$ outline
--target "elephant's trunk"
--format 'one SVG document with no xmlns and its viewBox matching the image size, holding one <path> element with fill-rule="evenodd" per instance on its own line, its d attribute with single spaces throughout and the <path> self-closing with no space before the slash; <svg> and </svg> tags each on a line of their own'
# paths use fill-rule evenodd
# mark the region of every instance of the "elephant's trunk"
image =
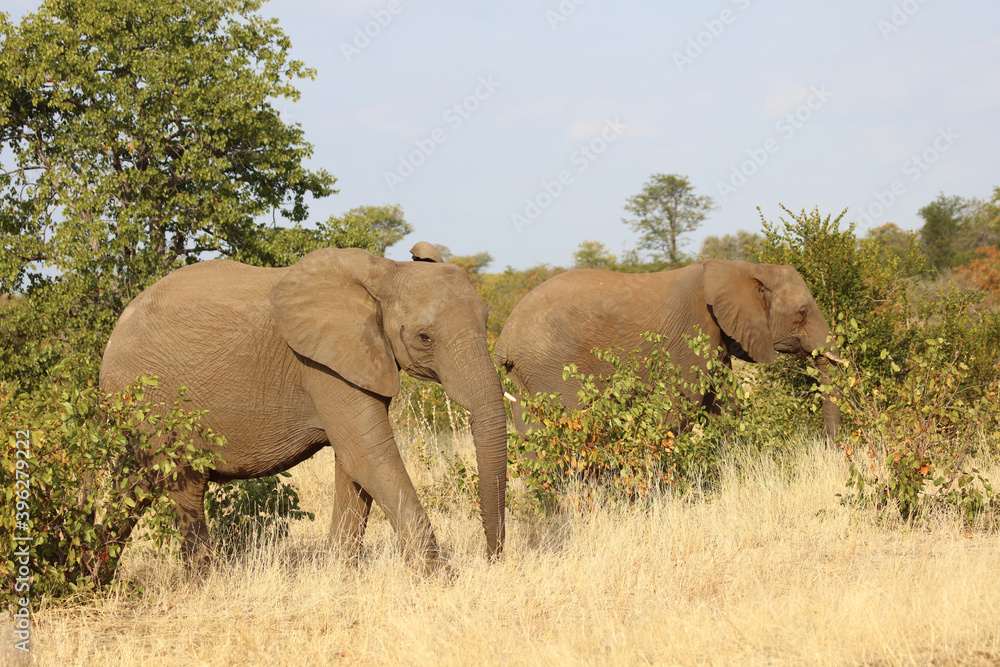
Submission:
<svg viewBox="0 0 1000 667">
<path fill-rule="evenodd" d="M 485 341 L 470 344 L 477 349 L 456 354 L 457 359 L 476 359 L 473 363 L 465 363 L 441 376 L 441 381 L 449 397 L 468 411 L 477 459 L 481 513 L 490 559 L 496 559 L 502 553 L 505 534 L 505 507 L 507 468 L 506 423 L 501 383 L 488 352 Z"/>
<path fill-rule="evenodd" d="M 833 365 L 844 365 L 848 363 L 841 357 L 834 338 L 829 327 L 817 309 L 813 320 L 815 329 L 810 330 L 810 335 L 804 336 L 802 340 L 802 351 L 807 354 L 822 350 L 822 354 L 816 354 L 814 361 L 819 372 L 821 384 L 830 385 L 830 370 Z M 839 431 L 841 422 L 841 413 L 839 405 L 840 393 L 835 390 L 823 395 L 822 404 L 824 428 L 828 443 L 833 443 L 834 439 Z M 814 323 L 821 322 L 821 326 Z"/>
<path fill-rule="evenodd" d="M 839 391 L 835 389 L 831 392 L 823 395 L 822 405 L 824 429 L 828 443 L 833 443 L 839 431 L 841 423 L 841 411 L 839 405 L 841 396 Z M 820 374 L 820 382 L 825 385 L 830 385 L 829 371 L 833 363 L 844 363 L 842 359 L 832 353 L 817 356 L 815 362 Z"/>
</svg>

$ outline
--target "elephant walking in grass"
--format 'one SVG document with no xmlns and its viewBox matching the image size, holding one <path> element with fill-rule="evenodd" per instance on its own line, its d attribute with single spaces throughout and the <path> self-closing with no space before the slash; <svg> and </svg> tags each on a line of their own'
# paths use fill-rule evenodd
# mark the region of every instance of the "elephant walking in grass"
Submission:
<svg viewBox="0 0 1000 667">
<path fill-rule="evenodd" d="M 706 364 L 687 347 L 682 335 L 693 334 L 696 325 L 709 336 L 712 347 L 722 349 L 726 364 L 734 357 L 750 362 L 765 363 L 774 361 L 776 352 L 807 355 L 822 349 L 815 362 L 824 376 L 832 363 L 843 363 L 835 350 L 827 349 L 830 328 L 800 274 L 791 266 L 714 259 L 698 261 L 684 268 L 646 274 L 627 274 L 588 269 L 574 270 L 555 276 L 529 293 L 513 310 L 502 331 L 496 347 L 496 359 L 517 386 L 528 393 L 561 393 L 561 402 L 569 409 L 577 409 L 580 381 L 563 379 L 563 367 L 573 362 L 583 374 L 608 374 L 614 368 L 591 355 L 592 348 L 649 351 L 652 345 L 641 337 L 646 331 L 667 335 L 666 345 L 672 360 L 684 369 Z M 823 403 L 824 429 L 829 438 L 835 436 L 840 424 L 840 409 L 826 396 Z M 515 426 L 523 433 L 526 429 L 520 405 L 514 405 Z M 712 408 L 713 396 L 701 397 L 706 407 Z"/>
<path fill-rule="evenodd" d="M 175 386 L 186 386 L 190 409 L 210 411 L 202 422 L 226 439 L 217 469 L 200 474 L 189 469 L 166 484 L 178 508 L 185 557 L 198 562 L 208 557 L 204 497 L 207 483 L 274 475 L 306 459 L 327 445 L 335 451 L 335 496 L 330 541 L 349 557 L 357 557 L 373 499 L 381 507 L 398 535 L 404 554 L 432 569 L 442 562 L 437 541 L 401 459 L 389 421 L 388 405 L 400 388 L 399 369 L 419 379 L 440 382 L 451 399 L 469 411 L 478 464 L 482 518 L 489 556 L 497 558 L 503 549 L 506 475 L 506 429 L 501 385 L 486 343 L 487 308 L 460 267 L 443 263 L 430 245 L 422 242 L 413 249 L 415 262 L 391 261 L 357 249 L 321 249 L 288 268 L 259 268 L 227 260 L 208 261 L 176 270 L 137 296 L 120 317 L 104 353 L 100 382 L 103 392 L 120 391 L 141 375 L 160 377 L 152 401 L 172 403 Z"/>
</svg>

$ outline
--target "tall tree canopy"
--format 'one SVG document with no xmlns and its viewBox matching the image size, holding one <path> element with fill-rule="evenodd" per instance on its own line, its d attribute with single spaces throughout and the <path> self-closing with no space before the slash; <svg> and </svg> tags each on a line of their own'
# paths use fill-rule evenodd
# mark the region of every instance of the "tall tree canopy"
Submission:
<svg viewBox="0 0 1000 667">
<path fill-rule="evenodd" d="M 682 237 L 697 228 L 706 218 L 708 213 L 713 207 L 713 200 L 710 196 L 697 195 L 686 177 L 672 174 L 666 175 L 656 173 L 644 184 L 642 192 L 629 198 L 624 208 L 635 217 L 622 220 L 641 236 L 637 247 L 650 253 L 654 260 L 667 261 L 673 264 L 679 263 L 683 257 L 680 249 Z"/>
<path fill-rule="evenodd" d="M 332 195 L 335 179 L 324 170 L 310 171 L 301 163 L 313 153 L 299 125 L 284 123 L 271 101 L 300 97 L 292 82 L 297 77 L 313 78 L 315 72 L 289 57 L 290 41 L 275 21 L 257 14 L 262 0 L 46 0 L 36 13 L 26 15 L 18 26 L 0 18 L 0 235 L 4 251 L 0 266 L 0 293 L 19 293 L 17 321 L 0 329 L 4 347 L 39 336 L 22 327 L 29 319 L 74 348 L 99 348 L 120 310 L 134 295 L 173 268 L 209 256 L 254 256 L 270 232 L 255 219 L 274 212 L 295 224 L 307 218 L 306 198 Z M 94 334 L 89 344 L 73 336 L 86 330 Z M 40 371 L 45 362 L 34 354 L 33 370 Z"/>
</svg>

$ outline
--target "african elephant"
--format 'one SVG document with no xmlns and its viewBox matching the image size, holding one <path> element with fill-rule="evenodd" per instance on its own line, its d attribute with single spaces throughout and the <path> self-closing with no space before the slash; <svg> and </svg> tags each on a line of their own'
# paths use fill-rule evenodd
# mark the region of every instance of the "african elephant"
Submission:
<svg viewBox="0 0 1000 667">
<path fill-rule="evenodd" d="M 206 261 L 174 271 L 134 298 L 117 322 L 104 353 L 99 384 L 105 392 L 120 390 L 141 375 L 158 376 L 160 391 L 152 400 L 172 403 L 174 386 L 186 386 L 191 408 L 210 411 L 203 423 L 227 438 L 216 470 L 199 475 L 190 469 L 167 486 L 178 507 L 185 557 L 200 563 L 208 558 L 204 498 L 207 483 L 272 475 L 292 467 L 329 444 L 335 452 L 335 494 L 330 543 L 356 558 L 373 498 L 383 510 L 398 535 L 405 554 L 432 568 L 441 563 L 436 538 L 400 457 L 388 417 L 389 399 L 400 390 L 399 369 L 417 378 L 441 383 L 449 397 L 469 411 L 478 464 L 482 518 L 490 558 L 502 553 L 505 526 L 506 428 L 501 385 L 486 343 L 487 308 L 460 267 L 444 263 L 427 243 L 414 246 L 414 262 L 395 262 L 358 249 L 320 249 L 287 268 L 259 268 L 227 260 Z"/>
<path fill-rule="evenodd" d="M 694 333 L 695 324 L 709 336 L 713 348 L 721 346 L 727 364 L 732 356 L 750 362 L 772 362 L 776 352 L 807 354 L 826 346 L 830 329 L 800 274 L 790 266 L 713 259 L 698 261 L 684 268 L 645 274 L 627 274 L 588 269 L 574 270 L 555 276 L 529 293 L 513 310 L 500 335 L 495 352 L 497 363 L 505 368 L 515 385 L 531 394 L 560 392 L 562 404 L 571 409 L 578 407 L 579 381 L 563 380 L 563 366 L 573 362 L 583 374 L 608 374 L 612 367 L 589 353 L 593 348 L 649 351 L 651 345 L 640 337 L 646 331 L 665 334 L 672 361 L 687 369 L 705 362 L 694 355 L 681 336 Z M 834 437 L 841 421 L 839 408 L 827 398 L 824 402 L 824 427 L 828 436 Z M 821 373 L 826 373 L 830 362 L 843 363 L 836 351 L 828 350 L 815 359 Z M 526 428 L 519 407 L 514 405 L 515 426 L 523 433 Z M 710 409 L 713 396 L 700 397 Z"/>
</svg>

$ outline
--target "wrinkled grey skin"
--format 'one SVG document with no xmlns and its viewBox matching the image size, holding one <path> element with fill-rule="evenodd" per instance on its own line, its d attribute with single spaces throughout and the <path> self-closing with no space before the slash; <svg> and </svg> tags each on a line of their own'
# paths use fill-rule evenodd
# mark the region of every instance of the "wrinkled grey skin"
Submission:
<svg viewBox="0 0 1000 667">
<path fill-rule="evenodd" d="M 806 355 L 826 346 L 830 329 L 801 276 L 793 267 L 724 260 L 703 260 L 680 269 L 648 274 L 627 274 L 587 269 L 570 271 L 553 277 L 528 294 L 513 310 L 497 342 L 495 357 L 517 386 L 528 393 L 561 393 L 562 403 L 572 410 L 578 407 L 579 381 L 562 379 L 563 367 L 572 362 L 584 374 L 607 374 L 613 370 L 609 364 L 597 360 L 590 352 L 593 348 L 649 351 L 650 345 L 640 337 L 646 330 L 666 335 L 671 360 L 683 368 L 705 364 L 688 349 L 682 335 L 693 335 L 695 324 L 710 337 L 711 346 L 724 348 L 727 362 L 733 357 L 757 363 L 773 362 L 776 352 Z M 840 423 L 840 409 L 827 398 L 824 402 L 824 428 L 829 438 L 835 437 Z M 825 375 L 831 363 L 843 363 L 833 349 L 815 358 L 818 368 Z M 518 404 L 513 405 L 516 426 L 523 434 L 526 428 Z M 705 396 L 704 401 L 709 408 L 715 397 Z"/>
<path fill-rule="evenodd" d="M 174 386 L 188 387 L 189 409 L 210 411 L 203 423 L 226 438 L 222 463 L 211 473 L 199 474 L 189 469 L 167 487 L 178 505 L 185 556 L 200 563 L 207 558 L 204 495 L 208 481 L 220 482 L 277 474 L 330 445 L 335 452 L 335 498 L 330 541 L 350 557 L 357 557 L 372 501 L 379 504 L 399 536 L 404 553 L 431 569 L 441 563 L 436 538 L 400 457 L 388 417 L 389 399 L 398 392 L 400 368 L 416 378 L 440 382 L 451 399 L 469 411 L 480 477 L 482 517 L 490 557 L 497 557 L 503 548 L 506 471 L 506 433 L 501 385 L 486 345 L 487 308 L 460 267 L 444 263 L 428 243 L 414 246 L 414 262 L 395 262 L 355 249 L 323 249 L 309 254 L 291 268 L 259 268 L 221 259 L 180 268 L 144 291 L 124 310 L 104 353 L 100 379 L 102 391 L 119 391 L 141 375 L 160 377 L 152 401 L 173 403 Z"/>
</svg>

